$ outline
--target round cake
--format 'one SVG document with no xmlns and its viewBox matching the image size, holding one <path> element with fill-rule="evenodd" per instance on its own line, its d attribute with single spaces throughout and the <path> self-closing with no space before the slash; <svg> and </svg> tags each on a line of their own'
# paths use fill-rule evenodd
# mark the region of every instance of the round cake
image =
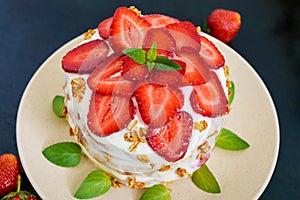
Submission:
<svg viewBox="0 0 300 200">
<path fill-rule="evenodd" d="M 228 78 L 228 70 L 223 56 L 213 43 L 196 27 L 190 22 L 159 14 L 142 15 L 135 7 L 121 7 L 116 9 L 112 17 L 102 21 L 96 30 L 90 30 L 85 33 L 81 42 L 67 53 L 62 59 L 62 67 L 65 73 L 65 101 L 71 133 L 82 147 L 87 156 L 100 168 L 123 184 L 133 188 L 149 187 L 155 184 L 163 184 L 189 176 L 206 162 L 210 156 L 221 128 L 224 117 L 228 112 L 228 89 L 226 85 Z"/>
</svg>

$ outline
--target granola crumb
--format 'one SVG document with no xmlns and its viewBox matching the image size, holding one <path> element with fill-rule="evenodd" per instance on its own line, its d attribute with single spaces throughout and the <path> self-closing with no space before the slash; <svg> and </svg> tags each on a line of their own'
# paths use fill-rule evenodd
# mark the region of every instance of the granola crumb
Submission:
<svg viewBox="0 0 300 200">
<path fill-rule="evenodd" d="M 111 183 L 112 183 L 112 187 L 116 188 L 117 189 L 122 188 L 120 187 L 124 186 L 126 185 L 122 183 L 117 180 L 112 180 Z"/>
<path fill-rule="evenodd" d="M 134 142 L 129 148 L 130 153 L 131 152 L 135 152 L 138 146 L 138 144 L 141 142 L 136 141 L 138 142 Z"/>
<path fill-rule="evenodd" d="M 128 178 L 128 185 L 130 188 L 135 189 L 143 188 L 147 185 L 143 182 L 137 182 L 135 178 Z"/>
<path fill-rule="evenodd" d="M 107 154 L 104 154 L 104 158 L 107 162 L 111 162 L 111 156 Z"/>
<path fill-rule="evenodd" d="M 138 160 L 144 163 L 149 163 L 150 161 L 149 157 L 148 156 L 144 154 L 141 154 L 137 156 Z"/>
<path fill-rule="evenodd" d="M 171 166 L 169 165 L 162 165 L 160 169 L 158 170 L 161 172 L 163 172 L 171 169 Z"/>
<path fill-rule="evenodd" d="M 197 26 L 196 29 L 198 33 L 201 33 L 201 27 L 199 26 Z"/>
<path fill-rule="evenodd" d="M 82 78 L 73 78 L 70 83 L 72 87 L 72 96 L 76 98 L 77 103 L 80 103 L 82 100 L 85 93 L 86 88 L 85 84 L 85 80 Z"/>
<path fill-rule="evenodd" d="M 199 122 L 194 122 L 194 129 L 196 129 L 200 131 L 201 132 L 205 130 L 206 128 L 207 130 L 208 124 L 205 120 L 203 120 Z"/>
<path fill-rule="evenodd" d="M 227 79 L 229 76 L 229 69 L 228 65 L 225 64 L 224 67 L 224 74 Z"/>
<path fill-rule="evenodd" d="M 188 173 L 186 169 L 184 168 L 177 168 L 176 171 L 177 175 L 181 178 L 182 178 L 188 175 Z"/>
<path fill-rule="evenodd" d="M 132 131 L 136 126 L 138 122 L 138 120 L 134 119 L 136 120 L 132 120 L 127 126 L 127 129 L 130 131 Z"/>
<path fill-rule="evenodd" d="M 92 36 L 97 32 L 95 30 L 89 29 L 89 30 L 85 32 L 83 36 L 84 36 L 84 40 L 88 40 L 92 38 Z"/>
<path fill-rule="evenodd" d="M 134 6 L 130 6 L 129 9 L 135 12 L 136 12 L 137 15 L 141 16 L 141 11 L 139 10 Z"/>
</svg>

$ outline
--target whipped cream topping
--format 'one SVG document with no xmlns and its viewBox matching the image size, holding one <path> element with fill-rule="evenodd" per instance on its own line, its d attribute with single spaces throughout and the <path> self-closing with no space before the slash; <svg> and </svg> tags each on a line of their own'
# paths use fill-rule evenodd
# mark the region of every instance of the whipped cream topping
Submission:
<svg viewBox="0 0 300 200">
<path fill-rule="evenodd" d="M 68 122 L 74 131 L 77 127 L 79 132 L 76 136 L 77 141 L 81 144 L 86 154 L 97 166 L 118 179 L 121 182 L 127 185 L 130 179 L 134 179 L 138 182 L 143 182 L 147 188 L 155 184 L 170 182 L 192 174 L 196 170 L 207 161 L 215 144 L 216 138 L 222 126 L 224 116 L 212 118 L 205 117 L 193 111 L 189 98 L 192 91 L 192 86 L 187 86 L 178 88 L 184 93 L 184 104 L 182 110 L 191 114 L 194 123 L 206 121 L 207 127 L 203 130 L 198 130 L 194 125 L 190 142 L 188 149 L 184 157 L 176 162 L 169 162 L 155 153 L 146 141 L 139 143 L 134 151 L 129 151 L 133 143 L 124 140 L 124 135 L 130 131 L 126 128 L 105 137 L 100 137 L 94 134 L 89 130 L 87 117 L 89 108 L 92 91 L 86 84 L 89 75 L 81 74 L 65 73 L 66 86 L 64 91 L 67 97 L 65 102 L 68 112 Z M 80 103 L 72 94 L 72 80 L 80 78 L 84 80 L 86 89 Z M 218 76 L 227 97 L 226 77 L 224 73 L 224 68 L 217 69 L 219 70 L 214 70 Z M 139 128 L 147 129 L 147 125 L 144 124 L 139 114 L 138 108 L 133 120 L 137 121 L 135 128 L 138 132 Z M 100 39 L 99 34 L 94 34 L 90 40 L 84 40 L 77 45 L 96 39 Z M 179 173 L 179 169 L 183 169 L 184 173 Z M 136 102 L 134 102 L 136 108 Z"/>
</svg>

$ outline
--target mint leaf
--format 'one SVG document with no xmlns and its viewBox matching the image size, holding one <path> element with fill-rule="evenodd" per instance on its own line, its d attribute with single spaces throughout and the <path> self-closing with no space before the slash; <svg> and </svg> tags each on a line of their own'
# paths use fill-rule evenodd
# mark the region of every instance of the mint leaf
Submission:
<svg viewBox="0 0 300 200">
<path fill-rule="evenodd" d="M 197 170 L 192 174 L 192 180 L 195 185 L 199 188 L 209 193 L 221 193 L 220 188 L 218 183 L 214 176 L 207 166 L 208 165 L 204 164 Z"/>
<path fill-rule="evenodd" d="M 176 70 L 180 70 L 182 69 L 180 65 L 175 62 L 172 61 L 166 57 L 162 56 L 157 56 L 155 63 L 155 67 L 157 70 L 164 71 Z"/>
<path fill-rule="evenodd" d="M 153 42 L 153 43 L 147 54 L 147 60 L 151 63 L 155 61 L 156 60 L 157 52 L 157 46 L 155 42 Z"/>
<path fill-rule="evenodd" d="M 84 199 L 93 198 L 101 195 L 105 193 L 110 189 L 111 185 L 111 181 L 110 177 L 100 170 L 96 170 L 88 174 L 88 175 L 81 184 L 75 193 L 74 197 L 78 198 L 79 199 Z"/>
<path fill-rule="evenodd" d="M 122 51 L 123 53 L 131 58 L 135 61 L 140 64 L 145 64 L 146 62 L 146 51 L 139 48 L 128 48 L 130 49 L 126 49 Z"/>
<path fill-rule="evenodd" d="M 223 149 L 230 150 L 242 150 L 247 148 L 250 146 L 249 144 L 234 133 L 231 131 L 227 129 L 223 128 L 218 138 L 217 137 L 216 145 Z"/>
<path fill-rule="evenodd" d="M 234 81 L 230 81 L 230 87 L 227 89 L 231 92 L 230 93 L 228 100 L 228 105 L 229 107 L 232 103 L 235 95 L 235 86 L 233 82 Z"/>
<path fill-rule="evenodd" d="M 150 71 L 155 67 L 155 63 L 153 62 L 147 62 L 148 70 L 149 71 Z"/>
<path fill-rule="evenodd" d="M 66 116 L 64 112 L 64 105 L 65 107 L 64 101 L 64 97 L 59 95 L 56 95 L 52 101 L 52 109 L 56 116 L 60 117 L 64 117 Z"/>
<path fill-rule="evenodd" d="M 81 159 L 81 152 L 82 152 L 81 148 L 77 143 L 71 142 L 60 142 L 62 143 L 57 143 L 46 148 L 42 151 L 43 154 L 45 158 L 54 164 L 63 167 L 74 167 L 78 165 L 80 163 Z"/>
<path fill-rule="evenodd" d="M 155 185 L 149 188 L 144 192 L 140 198 L 140 200 L 170 200 L 171 198 L 170 191 L 165 186 L 161 185 Z"/>
</svg>

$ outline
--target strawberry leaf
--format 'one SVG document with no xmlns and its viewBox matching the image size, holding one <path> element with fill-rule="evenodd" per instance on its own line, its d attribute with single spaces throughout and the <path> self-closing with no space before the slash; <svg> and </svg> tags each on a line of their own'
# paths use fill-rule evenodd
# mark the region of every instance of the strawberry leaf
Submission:
<svg viewBox="0 0 300 200">
<path fill-rule="evenodd" d="M 171 60 L 164 56 L 157 56 L 155 63 L 155 67 L 157 70 L 164 71 L 176 70 L 180 70 L 182 69 L 180 65 L 175 62 L 171 61 Z"/>
<path fill-rule="evenodd" d="M 154 42 L 149 50 L 147 54 L 147 60 L 151 63 L 155 61 L 156 60 L 157 52 L 157 48 L 156 48 L 157 46 L 155 42 Z"/>
<path fill-rule="evenodd" d="M 235 95 L 235 86 L 233 82 L 234 81 L 230 81 L 230 87 L 228 89 L 230 93 L 229 92 L 228 105 L 229 107 L 232 103 Z"/>
<path fill-rule="evenodd" d="M 100 170 L 96 170 L 88 174 L 88 175 L 81 184 L 75 193 L 74 197 L 78 198 L 79 199 L 84 199 L 93 198 L 101 195 L 105 193 L 110 189 L 111 185 L 111 181 L 110 177 Z"/>
<path fill-rule="evenodd" d="M 204 165 L 194 172 L 193 172 L 192 176 L 192 180 L 195 185 L 199 188 L 206 192 L 211 193 L 221 193 L 219 185 L 216 179 L 212 173 L 209 169 L 205 163 Z"/>
<path fill-rule="evenodd" d="M 171 198 L 170 191 L 169 189 L 162 185 L 155 185 L 149 188 L 144 192 L 140 198 L 140 200 L 170 200 Z"/>
<path fill-rule="evenodd" d="M 80 163 L 81 159 L 81 151 L 82 153 L 81 147 L 77 144 L 73 142 L 60 142 L 62 143 L 57 143 L 46 148 L 45 148 L 42 152 L 45 158 L 54 164 L 63 167 L 74 167 L 78 165 Z"/>
<path fill-rule="evenodd" d="M 155 63 L 153 62 L 147 62 L 148 70 L 149 71 L 150 71 L 155 67 Z"/>
<path fill-rule="evenodd" d="M 135 61 L 140 64 L 145 64 L 146 62 L 146 51 L 139 48 L 128 48 L 130 49 L 126 49 L 122 51 L 124 54 L 131 58 Z"/>
<path fill-rule="evenodd" d="M 60 117 L 64 117 L 66 116 L 64 110 L 64 97 L 59 95 L 56 95 L 53 100 L 52 103 L 52 108 L 53 112 L 57 115 L 56 116 Z"/>
<path fill-rule="evenodd" d="M 227 129 L 223 128 L 218 138 L 217 137 L 216 145 L 223 149 L 228 150 L 235 150 L 233 151 L 242 150 L 247 148 L 250 146 L 249 144 L 234 133 L 231 131 Z"/>
</svg>

